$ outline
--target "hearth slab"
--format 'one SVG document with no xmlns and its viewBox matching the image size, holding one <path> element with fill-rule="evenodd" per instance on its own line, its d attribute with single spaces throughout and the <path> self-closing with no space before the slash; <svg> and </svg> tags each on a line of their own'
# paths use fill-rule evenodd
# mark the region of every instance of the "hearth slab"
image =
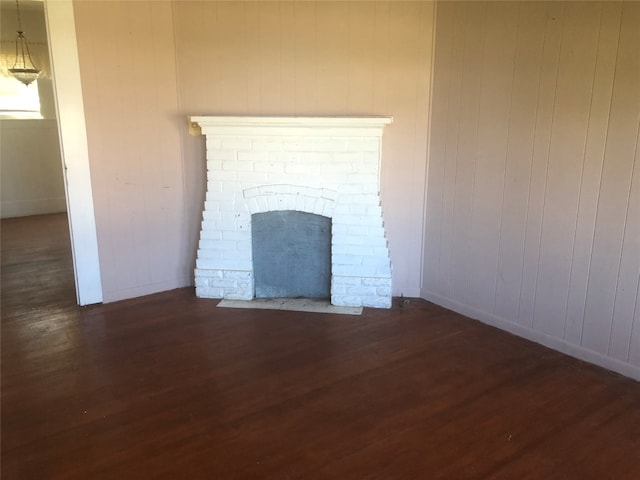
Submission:
<svg viewBox="0 0 640 480">
<path fill-rule="evenodd" d="M 235 308 L 246 308 L 295 311 L 317 313 L 325 313 L 351 315 L 360 315 L 362 312 L 362 307 L 348 307 L 331 305 L 328 300 L 323 300 L 304 298 L 271 298 L 269 299 L 235 300 L 222 299 L 217 305 L 217 307 Z"/>
</svg>

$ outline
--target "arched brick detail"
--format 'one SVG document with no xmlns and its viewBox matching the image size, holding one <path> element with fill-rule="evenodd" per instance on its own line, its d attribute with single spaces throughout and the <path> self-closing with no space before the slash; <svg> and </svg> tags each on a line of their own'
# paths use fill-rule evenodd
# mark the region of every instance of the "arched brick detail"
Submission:
<svg viewBox="0 0 640 480">
<path fill-rule="evenodd" d="M 332 218 L 335 209 L 337 192 L 331 189 L 282 184 L 276 185 L 266 185 L 244 189 L 243 195 L 247 203 L 247 208 L 250 214 L 289 210 L 315 214 Z"/>
</svg>

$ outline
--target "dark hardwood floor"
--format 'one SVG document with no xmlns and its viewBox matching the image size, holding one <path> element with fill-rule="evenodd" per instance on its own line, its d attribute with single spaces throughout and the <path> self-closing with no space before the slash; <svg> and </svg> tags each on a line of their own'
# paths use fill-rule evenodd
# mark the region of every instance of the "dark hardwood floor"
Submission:
<svg viewBox="0 0 640 480">
<path fill-rule="evenodd" d="M 419 299 L 390 310 L 367 309 L 360 317 L 290 312 L 216 308 L 216 301 L 195 298 L 191 287 L 107 305 L 76 308 L 65 215 L 2 220 L 2 478 L 6 480 L 39 479 L 486 479 L 640 479 L 640 383 L 584 363 L 471 320 Z"/>
</svg>

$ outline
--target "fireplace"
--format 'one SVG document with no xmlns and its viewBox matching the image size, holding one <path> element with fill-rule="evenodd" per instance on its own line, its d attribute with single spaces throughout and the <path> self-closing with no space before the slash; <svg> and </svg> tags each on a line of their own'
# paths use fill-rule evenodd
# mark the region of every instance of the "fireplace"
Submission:
<svg viewBox="0 0 640 480">
<path fill-rule="evenodd" d="M 391 307 L 391 267 L 379 193 L 382 131 L 391 121 L 390 117 L 239 117 L 200 116 L 191 118 L 192 129 L 199 129 L 206 137 L 207 189 L 195 271 L 196 293 L 198 297 L 250 300 L 256 296 L 254 249 L 259 247 L 252 235 L 254 215 L 270 212 L 299 212 L 324 217 L 330 226 L 330 254 L 326 255 L 330 263 L 330 300 L 333 305 L 387 308 Z M 269 275 L 260 264 L 260 276 Z"/>
</svg>

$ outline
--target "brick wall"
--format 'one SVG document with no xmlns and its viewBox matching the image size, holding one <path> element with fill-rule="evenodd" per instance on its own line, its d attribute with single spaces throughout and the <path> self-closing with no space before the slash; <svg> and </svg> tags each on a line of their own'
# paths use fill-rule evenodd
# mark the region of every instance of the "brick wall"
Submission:
<svg viewBox="0 0 640 480">
<path fill-rule="evenodd" d="M 382 129 L 391 119 L 384 117 L 345 118 L 257 117 L 193 117 L 192 122 L 199 125 L 206 138 L 207 152 L 207 190 L 195 274 L 196 292 L 199 297 L 251 300 L 254 293 L 251 238 L 251 214 L 282 210 L 292 210 L 322 215 L 332 218 L 331 303 L 335 305 L 389 308 L 391 304 L 391 268 L 379 194 L 379 173 Z"/>
</svg>

